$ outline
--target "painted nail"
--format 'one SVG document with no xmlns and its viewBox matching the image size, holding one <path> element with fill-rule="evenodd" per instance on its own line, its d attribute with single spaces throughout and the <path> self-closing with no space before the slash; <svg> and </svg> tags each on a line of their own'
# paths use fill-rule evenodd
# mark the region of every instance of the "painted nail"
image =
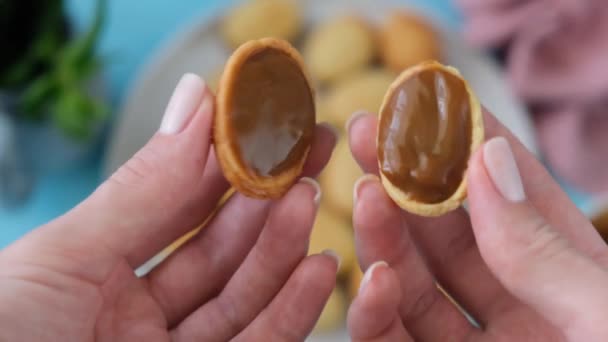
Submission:
<svg viewBox="0 0 608 342">
<path fill-rule="evenodd" d="M 300 179 L 301 184 L 302 183 L 308 184 L 310 185 L 314 188 L 315 192 L 315 197 L 314 195 L 313 201 L 317 207 L 319 206 L 322 192 L 319 184 L 316 180 L 306 177 L 304 177 Z"/>
<path fill-rule="evenodd" d="M 168 135 L 180 133 L 185 128 L 186 124 L 190 121 L 191 117 L 195 115 L 206 97 L 209 97 L 209 93 L 206 89 L 206 84 L 200 77 L 194 74 L 188 73 L 183 76 L 178 83 L 168 104 L 162 120 L 159 132 Z"/>
<path fill-rule="evenodd" d="M 358 179 L 355 184 L 353 190 L 353 203 L 357 203 L 360 194 L 365 184 L 367 184 L 371 182 L 379 182 L 379 178 L 375 175 L 371 174 L 366 174 Z"/>
<path fill-rule="evenodd" d="M 359 288 L 359 293 L 361 293 L 371 280 L 373 276 L 374 271 L 378 268 L 381 267 L 388 267 L 388 264 L 384 261 L 377 261 L 370 266 L 365 273 L 364 276 L 361 281 Z"/>
<path fill-rule="evenodd" d="M 485 143 L 483 153 L 483 160 L 486 169 L 493 183 L 503 197 L 507 200 L 513 202 L 521 202 L 526 198 L 520 174 L 512 151 L 507 140 L 502 137 L 496 137 Z"/>
<path fill-rule="evenodd" d="M 345 129 L 347 133 L 349 133 L 352 126 L 358 119 L 365 115 L 369 114 L 369 112 L 362 110 L 360 110 L 353 113 L 348 120 L 345 125 Z"/>
<path fill-rule="evenodd" d="M 337 270 L 339 270 L 341 265 L 341 258 L 337 253 L 337 252 L 331 249 L 327 249 L 323 251 L 322 250 L 321 254 L 332 257 L 335 261 L 337 265 Z"/>
</svg>

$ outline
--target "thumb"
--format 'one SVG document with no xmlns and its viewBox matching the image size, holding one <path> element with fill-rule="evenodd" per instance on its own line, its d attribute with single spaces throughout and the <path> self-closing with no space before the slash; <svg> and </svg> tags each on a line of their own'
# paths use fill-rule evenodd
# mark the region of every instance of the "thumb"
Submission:
<svg viewBox="0 0 608 342">
<path fill-rule="evenodd" d="M 70 236 L 85 243 L 93 241 L 111 250 L 113 254 L 124 256 L 132 267 L 136 267 L 154 255 L 165 246 L 202 222 L 214 208 L 217 202 L 228 187 L 211 151 L 210 139 L 213 116 L 213 96 L 203 80 L 194 74 L 186 74 L 181 78 L 168 104 L 159 130 L 142 149 L 121 167 L 86 200 L 63 217 L 51 224 L 62 232 L 61 236 Z"/>
<path fill-rule="evenodd" d="M 608 330 L 605 324 L 600 324 L 608 307 L 608 296 L 604 295 L 608 284 L 608 274 L 597 264 L 574 248 L 569 242 L 536 211 L 534 206 L 528 201 L 515 158 L 506 139 L 498 137 L 490 140 L 472 157 L 467 175 L 471 221 L 478 245 L 483 258 L 493 273 L 508 290 L 525 303 L 529 305 L 557 327 L 561 327 L 570 339 L 591 341 L 607 334 Z"/>
</svg>

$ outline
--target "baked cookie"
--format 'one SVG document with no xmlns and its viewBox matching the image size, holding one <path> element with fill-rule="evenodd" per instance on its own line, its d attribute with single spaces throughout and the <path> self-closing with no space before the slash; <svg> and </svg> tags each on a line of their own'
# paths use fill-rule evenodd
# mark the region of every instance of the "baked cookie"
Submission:
<svg viewBox="0 0 608 342">
<path fill-rule="evenodd" d="M 353 268 L 349 276 L 348 283 L 348 291 L 350 301 L 354 300 L 358 293 L 360 285 L 364 275 L 359 266 L 357 264 L 357 266 Z"/>
<path fill-rule="evenodd" d="M 378 113 L 384 96 L 389 86 L 395 77 L 395 74 L 385 69 L 379 68 L 369 68 L 360 71 L 349 76 L 336 83 L 335 86 L 329 89 L 326 95 L 326 110 L 332 124 L 339 128 L 343 128 L 345 124 L 353 113 L 357 111 L 362 110 L 372 113 Z"/>
<path fill-rule="evenodd" d="M 250 40 L 254 40 L 269 37 L 278 38 L 288 40 L 293 40 L 300 32 L 302 25 L 300 10 L 295 0 L 249 0 L 231 10 L 220 24 L 220 31 L 224 39 L 228 45 L 234 48 Z"/>
<path fill-rule="evenodd" d="M 461 205 L 466 196 L 466 175 L 469 158 L 483 142 L 484 130 L 480 103 L 472 90 L 456 69 L 433 61 L 422 63 L 405 70 L 390 87 L 383 102 L 378 122 L 377 139 L 377 153 L 380 177 L 387 194 L 403 209 L 422 216 L 438 216 L 455 209 Z"/>
<path fill-rule="evenodd" d="M 378 36 L 380 55 L 384 63 L 396 72 L 400 72 L 407 68 L 427 60 L 441 60 L 440 42 L 438 35 L 432 25 L 423 18 L 412 13 L 404 12 L 394 12 L 388 18 L 380 29 Z"/>
<path fill-rule="evenodd" d="M 323 203 L 317 214 L 316 220 L 311 234 L 309 246 L 309 254 L 317 254 L 328 249 L 332 249 L 338 254 L 341 259 L 341 263 L 338 275 L 344 275 L 348 274 L 356 262 L 356 258 L 354 246 L 354 239 L 352 229 L 346 219 L 331 211 Z"/>
<path fill-rule="evenodd" d="M 314 96 L 299 53 L 287 41 L 271 38 L 266 38 L 259 40 L 249 41 L 238 48 L 227 61 L 219 86 L 216 99 L 216 113 L 214 121 L 213 138 L 216 155 L 225 177 L 236 190 L 250 197 L 267 199 L 281 197 L 299 177 L 311 147 L 316 122 Z"/>
<path fill-rule="evenodd" d="M 326 22 L 313 29 L 307 38 L 303 50 L 303 55 L 313 78 L 320 82 L 332 82 L 349 75 L 367 66 L 372 60 L 376 52 L 374 36 L 368 24 L 359 18 L 351 17 L 343 17 Z"/>
<path fill-rule="evenodd" d="M 355 182 L 364 174 L 352 156 L 346 137 L 342 137 L 338 142 L 331 159 L 324 171 L 320 177 L 320 181 L 323 191 L 324 199 L 329 207 L 334 210 L 345 219 L 350 221 L 352 219 L 353 203 L 353 189 Z"/>
</svg>

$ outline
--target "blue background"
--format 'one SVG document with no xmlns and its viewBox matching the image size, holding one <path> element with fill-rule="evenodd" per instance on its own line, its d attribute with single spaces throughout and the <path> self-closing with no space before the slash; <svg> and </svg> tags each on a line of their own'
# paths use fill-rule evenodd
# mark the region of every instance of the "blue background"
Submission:
<svg viewBox="0 0 608 342">
<path fill-rule="evenodd" d="M 217 14 L 233 1 L 199 0 L 182 0 L 178 1 L 160 0 L 134 1 L 124 0 L 109 0 L 108 18 L 99 51 L 106 60 L 105 76 L 112 104 L 116 109 L 123 100 L 123 95 L 139 70 L 152 54 L 184 26 Z M 77 167 L 70 170 L 45 174 L 39 178 L 35 191 L 26 205 L 17 209 L 0 209 L 0 248 L 4 247 L 30 230 L 67 211 L 89 195 L 101 181 L 100 162 L 104 154 L 101 148 L 94 156 Z M 458 12 L 450 5 L 448 0 L 418 0 L 419 5 L 456 29 L 459 23 Z M 68 0 L 68 9 L 77 28 L 86 27 L 91 17 L 95 2 L 91 0 Z M 583 196 L 570 191 L 577 204 L 583 203 Z"/>
</svg>

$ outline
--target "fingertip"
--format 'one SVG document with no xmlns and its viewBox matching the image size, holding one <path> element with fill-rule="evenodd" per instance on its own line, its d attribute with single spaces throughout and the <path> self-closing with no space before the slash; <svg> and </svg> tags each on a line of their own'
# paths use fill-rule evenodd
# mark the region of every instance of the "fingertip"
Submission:
<svg viewBox="0 0 608 342">
<path fill-rule="evenodd" d="M 314 213 L 313 208 L 315 211 L 321 198 L 321 187 L 315 179 L 307 177 L 303 177 L 295 184 L 292 187 L 283 198 L 279 199 L 280 204 L 287 207 L 286 210 L 290 210 L 295 216 L 300 212 L 305 212 L 307 216 Z"/>
<path fill-rule="evenodd" d="M 337 142 L 337 136 L 333 127 L 326 123 L 321 123 L 316 126 L 314 136 L 308 157 L 303 168 L 302 175 L 310 177 L 316 177 L 326 165 L 330 159 Z"/>
<path fill-rule="evenodd" d="M 363 187 L 365 186 L 367 182 L 375 182 L 380 183 L 379 179 L 376 175 L 370 174 L 366 174 L 358 179 L 355 183 L 353 189 L 353 203 L 357 202 L 359 197 L 359 193 L 361 192 Z"/>
<path fill-rule="evenodd" d="M 196 115 L 197 111 L 209 96 L 206 84 L 203 79 L 196 75 L 191 73 L 187 73 L 180 78 L 168 103 L 158 132 L 164 135 L 171 135 L 180 133 L 188 124 L 192 117 Z"/>
<path fill-rule="evenodd" d="M 339 133 L 336 127 L 335 127 L 331 124 L 328 122 L 322 122 L 318 124 L 318 127 L 322 130 L 323 130 L 327 132 L 332 136 L 334 141 L 338 141 L 337 140 L 339 136 Z"/>
<path fill-rule="evenodd" d="M 373 175 L 366 175 L 359 179 L 355 186 L 354 195 L 356 200 L 354 205 L 353 218 L 355 225 L 355 232 L 359 228 L 364 230 L 391 225 L 400 219 L 400 211 L 385 191 L 381 183 L 379 178 Z"/>
<path fill-rule="evenodd" d="M 467 195 L 469 202 L 473 201 L 473 203 L 476 199 L 478 191 L 484 187 L 484 185 L 487 186 L 487 176 L 485 173 L 485 169 L 483 166 L 483 148 L 479 147 L 473 154 L 470 158 L 468 164 L 466 177 L 467 179 Z"/>
<path fill-rule="evenodd" d="M 377 261 L 368 268 L 363 278 L 359 292 L 349 309 L 347 321 L 348 330 L 352 338 L 359 339 L 365 339 L 377 337 L 383 333 L 393 322 L 398 316 L 398 307 L 401 300 L 401 292 L 397 276 L 394 270 L 385 261 Z"/>
<path fill-rule="evenodd" d="M 341 263 L 341 257 L 335 250 L 331 249 L 327 249 L 321 252 L 322 255 L 328 256 L 332 258 L 336 266 L 336 274 L 339 269 L 340 269 Z"/>
<path fill-rule="evenodd" d="M 355 242 L 360 264 L 364 267 L 366 267 L 375 261 L 382 259 L 390 261 L 402 253 L 404 235 L 408 231 L 404 230 L 402 211 L 388 196 L 379 180 L 375 177 L 369 177 L 363 182 L 359 182 L 357 200 L 354 205 L 353 216 L 353 223 L 355 234 Z"/>
<path fill-rule="evenodd" d="M 366 271 L 363 278 L 362 278 L 360 286 L 358 291 L 360 294 L 365 292 L 365 289 L 367 285 L 373 282 L 373 278 L 376 271 L 378 272 L 382 272 L 381 269 L 384 268 L 388 268 L 388 264 L 384 261 L 378 261 L 374 263 L 373 263 Z"/>
<path fill-rule="evenodd" d="M 331 292 L 335 287 L 337 282 L 337 275 L 340 263 L 340 259 L 334 251 L 326 250 L 321 253 L 308 256 L 305 258 L 299 268 L 302 275 L 300 275 L 306 279 L 305 283 L 309 283 L 309 287 L 313 286 L 318 290 L 314 291 L 322 294 L 326 301 Z"/>
<path fill-rule="evenodd" d="M 368 112 L 363 110 L 353 112 L 345 124 L 344 130 L 349 133 L 352 127 L 359 119 L 368 115 L 372 114 Z"/>
<path fill-rule="evenodd" d="M 314 193 L 313 199 L 313 203 L 318 207 L 319 204 L 321 199 L 322 194 L 322 190 L 319 184 L 315 179 L 307 177 L 302 177 L 299 182 L 310 187 Z"/>
<path fill-rule="evenodd" d="M 352 122 L 349 123 L 348 132 L 349 145 L 352 153 L 360 167 L 366 172 L 377 174 L 378 166 L 377 167 L 376 146 L 376 141 L 377 119 L 375 115 L 367 113 L 362 113 L 364 114 L 353 115 Z"/>
<path fill-rule="evenodd" d="M 292 241 L 301 240 L 302 244 L 298 243 L 298 248 L 303 246 L 307 248 L 307 242 L 314 223 L 314 220 L 320 199 L 320 188 L 315 180 L 308 178 L 302 178 L 300 181 L 293 185 L 289 191 L 280 199 L 273 203 L 266 223 L 266 227 L 271 227 L 276 240 L 289 236 Z"/>
<path fill-rule="evenodd" d="M 525 201 L 525 194 L 516 162 L 506 139 L 501 137 L 494 137 L 485 143 L 474 153 L 470 159 L 467 173 L 468 201 L 474 231 L 478 234 L 482 228 L 487 228 L 489 222 L 512 217 L 530 204 Z"/>
</svg>

